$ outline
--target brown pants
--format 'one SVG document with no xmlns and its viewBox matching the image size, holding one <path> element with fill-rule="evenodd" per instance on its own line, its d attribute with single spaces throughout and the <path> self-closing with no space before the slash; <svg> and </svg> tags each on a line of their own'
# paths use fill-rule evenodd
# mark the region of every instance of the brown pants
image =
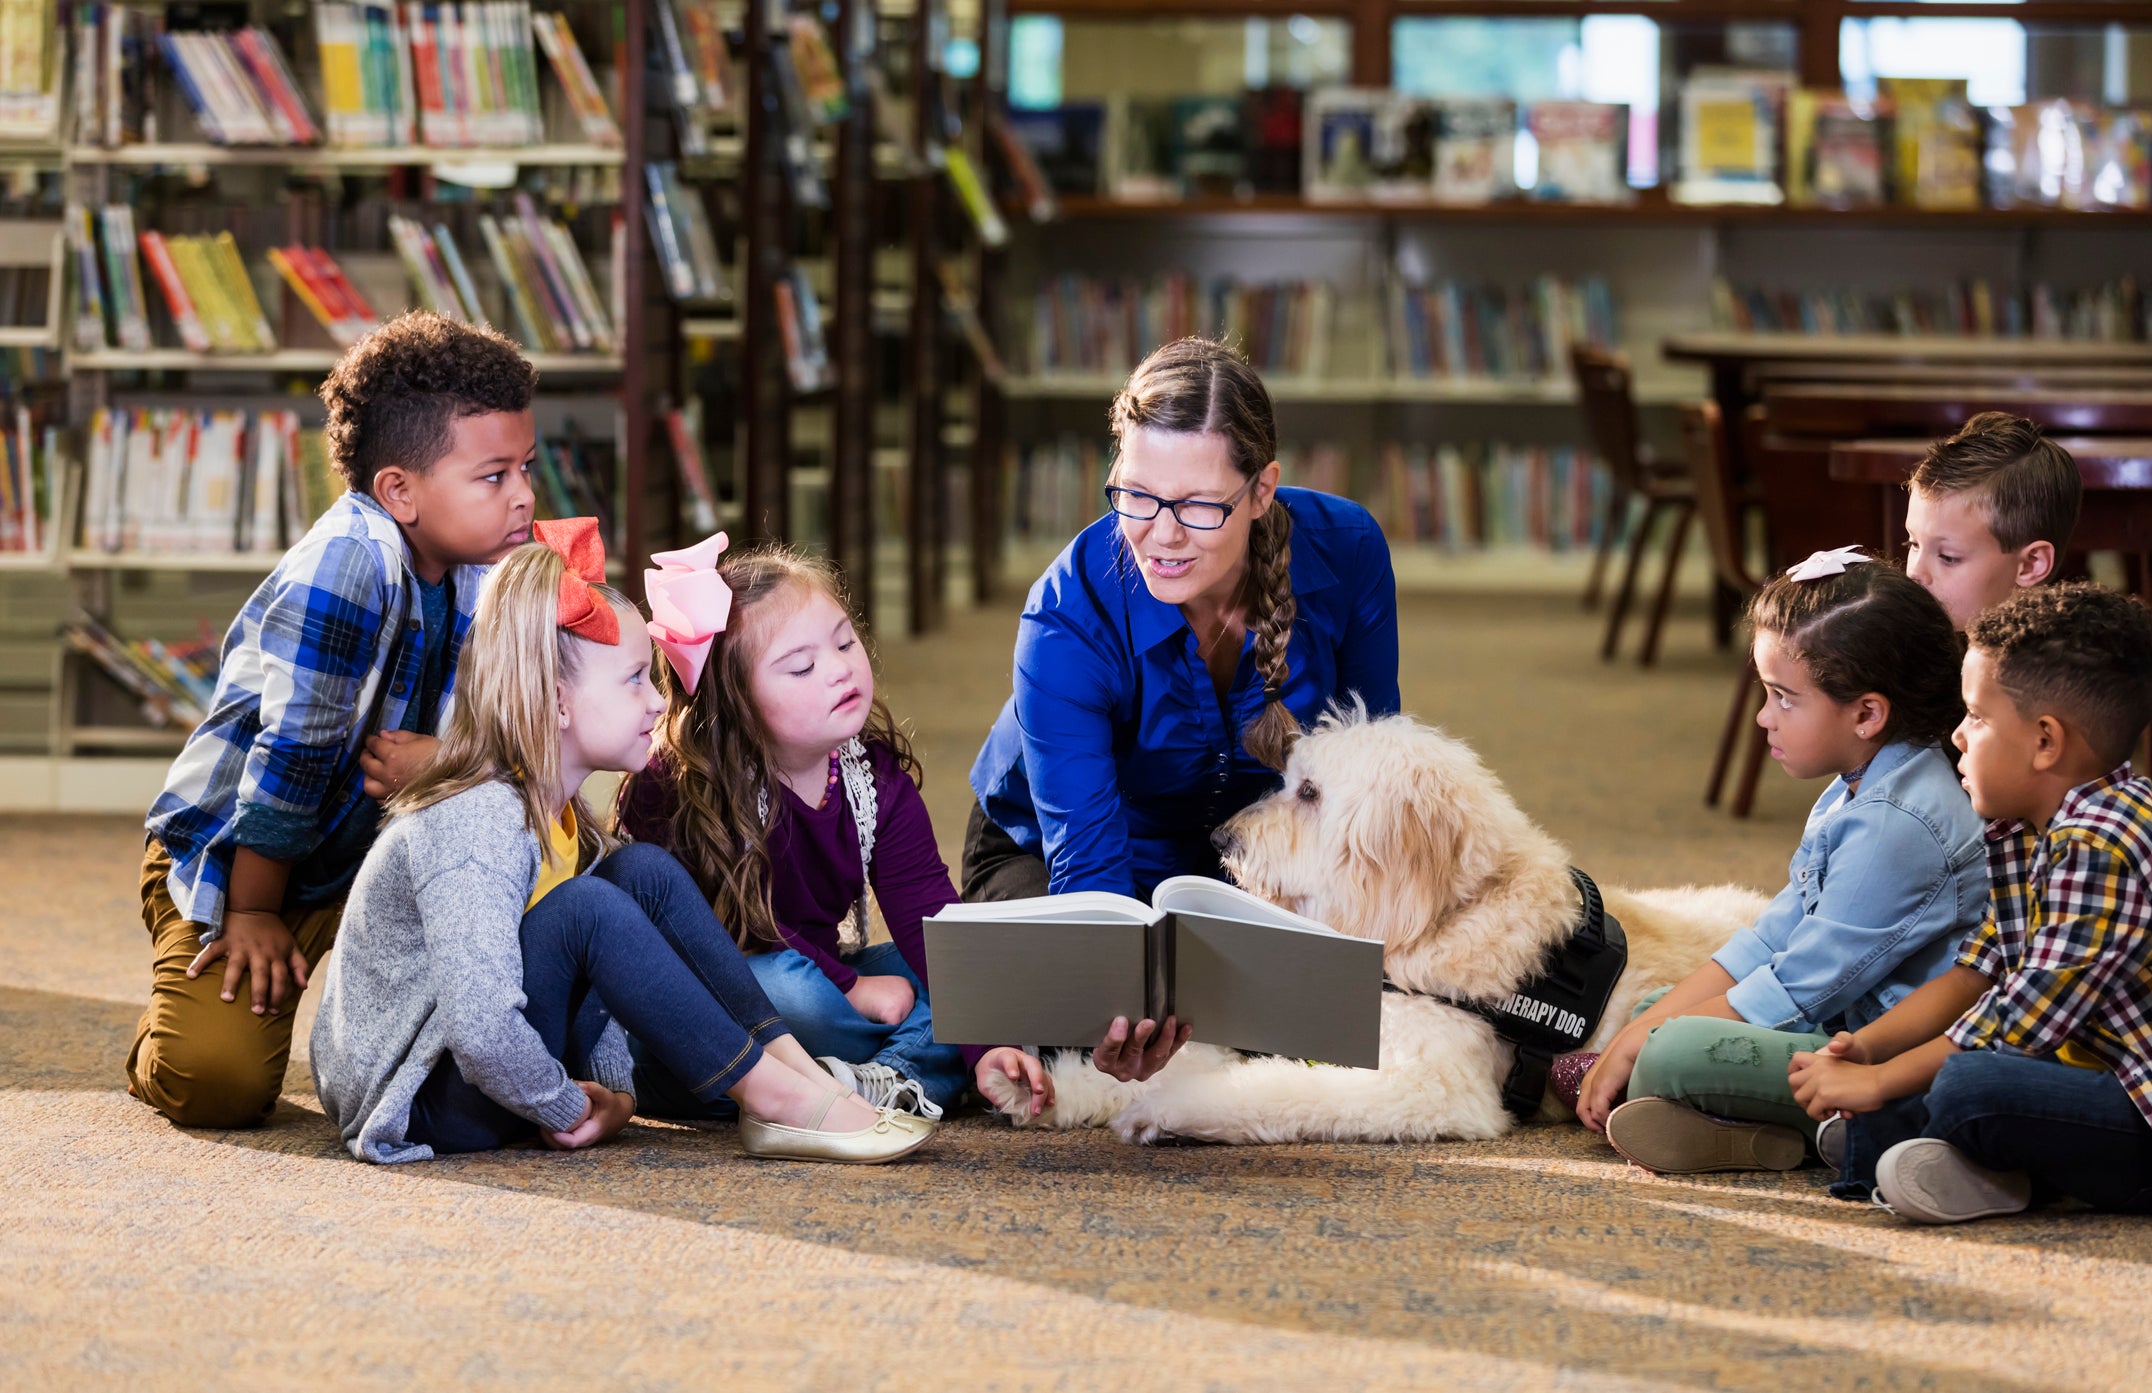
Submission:
<svg viewBox="0 0 2152 1393">
<path fill-rule="evenodd" d="M 188 922 L 175 907 L 165 883 L 172 863 L 162 844 L 149 840 L 141 872 L 142 915 L 153 940 L 155 958 L 151 996 L 126 1065 L 131 1092 L 180 1126 L 234 1128 L 257 1126 L 269 1117 L 280 1095 L 291 1048 L 297 997 L 288 995 L 284 1008 L 262 1017 L 252 1012 L 250 983 L 240 982 L 233 1002 L 221 1000 L 225 963 L 212 962 L 193 980 L 185 971 L 201 950 L 200 925 Z M 342 911 L 342 904 L 294 912 L 285 919 L 312 975 L 333 945 Z"/>
</svg>

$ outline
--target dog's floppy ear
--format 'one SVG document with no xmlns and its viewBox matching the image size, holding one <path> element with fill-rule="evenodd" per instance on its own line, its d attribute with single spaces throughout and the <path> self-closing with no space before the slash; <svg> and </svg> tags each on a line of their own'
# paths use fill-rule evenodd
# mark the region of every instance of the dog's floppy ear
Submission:
<svg viewBox="0 0 2152 1393">
<path fill-rule="evenodd" d="M 1440 732 L 1400 716 L 1371 722 L 1353 742 L 1357 777 L 1350 780 L 1354 800 L 1335 812 L 1343 821 L 1345 873 L 1336 894 L 1359 911 L 1351 919 L 1371 935 L 1379 924 L 1383 941 L 1395 951 L 1439 922 L 1492 871 L 1500 857 L 1475 825 L 1474 810 L 1486 800 L 1479 788 L 1489 778 L 1468 749 Z M 1335 779 L 1325 788 L 1326 797 L 1346 792 Z"/>
</svg>

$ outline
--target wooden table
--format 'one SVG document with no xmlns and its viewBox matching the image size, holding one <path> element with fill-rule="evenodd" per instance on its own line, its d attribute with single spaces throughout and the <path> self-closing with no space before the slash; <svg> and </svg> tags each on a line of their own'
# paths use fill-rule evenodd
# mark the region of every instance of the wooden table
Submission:
<svg viewBox="0 0 2152 1393">
<path fill-rule="evenodd" d="M 1938 382 L 1927 385 L 1840 383 L 1768 384 L 1761 393 L 1774 430 L 1798 435 L 1840 438 L 1902 433 L 1929 438 L 1951 435 L 1976 413 L 1999 411 L 2030 418 L 2051 433 L 2071 432 L 2086 435 L 2141 436 L 2152 434 L 2152 384 L 2142 390 L 2024 387 L 1968 382 Z"/>
<path fill-rule="evenodd" d="M 2152 555 L 2152 437 L 2057 437 L 2055 442 L 2069 451 L 2079 467 L 2085 490 L 2077 527 L 2070 544 L 2071 551 L 2117 551 L 2131 558 Z M 1828 470 L 1832 480 L 1883 485 L 1902 485 L 1928 449 L 1923 440 L 1869 439 L 1834 444 L 1830 449 Z M 1906 498 L 1902 487 L 1881 488 L 1885 535 L 1894 542 L 1903 536 Z M 2139 567 L 2140 589 L 2152 589 L 2152 567 Z"/>
<path fill-rule="evenodd" d="M 1702 364 L 1709 369 L 1712 393 L 1728 426 L 1728 445 L 1740 478 L 1748 474 L 1739 424 L 1756 396 L 1755 369 L 1764 364 L 1812 364 L 1820 368 L 1843 365 L 1851 376 L 1865 366 L 1888 364 L 2010 370 L 2152 367 L 2152 343 L 1929 335 L 1827 335 L 1796 333 L 1697 332 L 1670 336 L 1663 342 L 1662 355 L 1670 361 Z"/>
</svg>

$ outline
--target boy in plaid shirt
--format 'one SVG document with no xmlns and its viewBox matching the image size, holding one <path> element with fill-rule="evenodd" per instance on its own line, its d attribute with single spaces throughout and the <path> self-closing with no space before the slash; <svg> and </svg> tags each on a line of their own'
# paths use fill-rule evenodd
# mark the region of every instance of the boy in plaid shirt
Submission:
<svg viewBox="0 0 2152 1393">
<path fill-rule="evenodd" d="M 1819 1134 L 1820 1151 L 1843 1150 L 1840 1197 L 1873 1196 L 1904 1218 L 1942 1224 L 2023 1210 L 2037 1191 L 2124 1212 L 2152 1211 L 2152 782 L 2132 775 L 2126 758 L 2152 716 L 2152 617 L 2134 600 L 2085 583 L 2025 591 L 1975 619 L 1962 675 L 1967 714 L 1956 737 L 1965 784 L 1983 817 L 2021 819 L 2038 831 L 2038 842 L 2015 900 L 1998 883 L 1995 912 L 1967 939 L 1957 964 L 1860 1032 L 1842 1033 L 1820 1052 L 1796 1055 L 1790 1070 L 1796 1097 L 1829 1131 L 1844 1128 L 1842 1149 Z"/>
<path fill-rule="evenodd" d="M 226 636 L 212 708 L 175 761 L 149 816 L 140 892 L 155 955 L 152 995 L 126 1065 L 131 1092 L 182 1126 L 241 1127 L 264 1121 L 281 1093 L 298 995 L 334 940 L 344 897 L 374 838 L 382 799 L 429 758 L 452 695 L 456 662 L 485 567 L 529 538 L 534 498 L 526 476 L 536 443 L 530 405 L 537 375 L 516 347 L 500 335 L 423 312 L 396 319 L 351 346 L 323 383 L 329 456 L 348 486 L 245 604 Z"/>
</svg>

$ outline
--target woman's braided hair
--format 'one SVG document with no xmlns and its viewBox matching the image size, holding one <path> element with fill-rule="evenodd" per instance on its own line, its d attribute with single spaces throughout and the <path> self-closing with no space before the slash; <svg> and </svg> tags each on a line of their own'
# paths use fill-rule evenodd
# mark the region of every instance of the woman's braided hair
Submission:
<svg viewBox="0 0 2152 1393">
<path fill-rule="evenodd" d="M 1255 479 L 1277 456 L 1277 431 L 1270 397 L 1257 373 L 1238 352 L 1218 341 L 1193 337 L 1167 344 L 1150 354 L 1135 370 L 1110 407 L 1109 424 L 1116 442 L 1123 442 L 1130 431 L 1141 427 L 1173 434 L 1217 434 L 1226 441 L 1233 466 L 1244 478 Z M 1290 574 L 1292 516 L 1277 498 L 1253 523 L 1249 534 L 1248 607 L 1258 670 L 1263 678 L 1266 703 L 1261 713 L 1241 734 L 1247 753 L 1268 767 L 1282 771 L 1300 727 L 1281 699 L 1289 674 L 1288 647 L 1297 612 Z"/>
</svg>

